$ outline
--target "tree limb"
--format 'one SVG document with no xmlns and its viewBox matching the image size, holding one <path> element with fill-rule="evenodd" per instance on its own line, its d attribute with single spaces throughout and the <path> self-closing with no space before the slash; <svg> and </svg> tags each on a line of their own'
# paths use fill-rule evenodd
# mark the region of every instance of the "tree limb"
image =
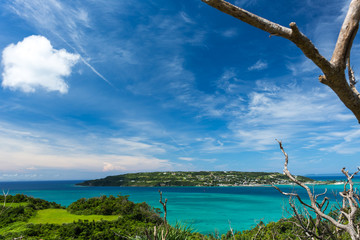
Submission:
<svg viewBox="0 0 360 240">
<path fill-rule="evenodd" d="M 290 28 L 285 27 L 281 25 L 270 21 L 245 10 L 230 3 L 223 0 L 201 0 L 211 6 L 217 9 L 242 21 L 271 34 L 285 38 L 291 41 L 299 47 L 301 51 L 319 67 L 326 72 L 330 72 L 332 67 L 329 61 L 320 54 L 318 50 L 310 40 L 302 33 L 300 31 L 294 22 L 290 23 Z"/>
<path fill-rule="evenodd" d="M 324 210 L 320 208 L 315 200 L 314 196 L 311 191 L 310 188 L 303 183 L 299 181 L 292 175 L 288 169 L 288 155 L 285 151 L 282 145 L 281 141 L 276 140 L 279 144 L 280 148 L 283 153 L 285 157 L 284 170 L 283 170 L 285 175 L 287 175 L 289 179 L 306 190 L 310 200 L 311 204 L 311 205 L 306 204 L 305 206 L 309 207 L 310 209 L 314 210 L 315 214 L 320 217 L 327 220 L 332 224 L 338 228 L 342 229 L 346 231 L 352 236 L 357 236 L 359 239 L 359 233 L 356 233 L 354 228 L 353 223 L 352 221 L 355 215 L 354 213 L 353 215 L 354 208 L 351 206 L 355 205 L 350 201 L 349 202 L 351 210 L 351 214 L 348 214 L 344 212 L 343 213 L 347 218 L 349 222 L 349 224 L 343 224 L 335 220 L 335 219 L 328 215 L 323 212 Z M 353 185 L 352 180 L 353 176 L 359 172 L 360 170 L 352 175 L 351 176 L 343 169 L 343 173 L 347 176 L 349 184 L 352 186 Z M 356 238 L 351 238 L 354 239 L 358 239 Z M 351 191 L 353 190 L 351 187 Z M 349 199 L 348 196 L 347 199 Z M 295 196 L 297 195 L 292 195 Z"/>
<path fill-rule="evenodd" d="M 271 34 L 271 35 L 275 35 L 283 37 L 287 39 L 291 38 L 291 29 L 270 21 L 245 10 L 230 3 L 223 0 L 201 0 L 211 6 L 219 10 L 240 20 L 251 25 L 267 32 Z"/>
<path fill-rule="evenodd" d="M 307 191 L 308 196 L 311 203 L 310 205 L 303 202 L 297 193 L 285 193 L 281 191 L 278 187 L 274 186 L 280 192 L 285 195 L 297 197 L 301 204 L 311 209 L 315 212 L 316 216 L 316 228 L 322 219 L 325 219 L 336 227 L 345 231 L 351 236 L 351 240 L 352 239 L 360 240 L 360 233 L 359 226 L 355 224 L 356 213 L 359 211 L 359 203 L 356 201 L 360 198 L 354 190 L 352 178 L 360 172 L 360 168 L 354 173 L 350 175 L 343 167 L 342 172 L 347 178 L 347 181 L 344 185 L 344 191 L 338 194 L 343 197 L 343 205 L 340 211 L 340 215 L 337 221 L 329 215 L 325 214 L 325 212 L 327 205 L 323 208 L 328 201 L 326 196 L 320 204 L 317 202 L 317 198 L 325 193 L 320 194 L 316 195 L 312 193 L 309 187 L 295 178 L 288 169 L 288 155 L 285 151 L 282 145 L 281 141 L 276 140 L 279 144 L 280 148 L 283 153 L 285 157 L 284 169 L 284 173 L 288 178 L 299 186 L 303 188 Z M 345 216 L 346 219 L 343 224 L 342 222 L 341 216 Z M 349 185 L 349 189 L 347 189 L 347 185 Z"/>
<path fill-rule="evenodd" d="M 159 199 L 160 204 L 162 204 L 164 211 L 164 226 L 166 230 L 165 234 L 165 236 L 163 231 L 162 230 L 161 237 L 162 235 L 162 240 L 166 240 L 168 233 L 168 229 L 169 231 L 168 227 L 167 218 L 166 220 L 167 216 L 167 207 L 166 205 L 168 200 L 166 197 L 165 202 L 163 202 L 162 197 L 162 193 L 159 189 L 158 191 L 160 195 L 160 201 Z"/>
<path fill-rule="evenodd" d="M 298 28 L 295 23 L 290 23 L 290 28 L 288 28 L 251 13 L 224 0 L 201 0 L 205 3 L 219 10 L 240 20 L 264 31 L 270 33 L 270 36 L 274 35 L 282 37 L 291 41 L 304 53 L 304 55 L 320 68 L 324 75 L 319 76 L 319 81 L 328 86 L 334 91 L 347 108 L 351 110 L 360 124 L 360 95 L 355 86 L 354 78 L 350 78 L 350 83 L 347 82 L 345 71 L 347 63 L 347 59 L 350 58 L 350 53 L 353 42 L 359 28 L 360 10 L 360 0 L 352 0 L 337 41 L 331 61 L 329 61 L 319 53 L 318 49 L 314 45 Z M 353 76 L 352 70 L 348 72 Z"/>
<path fill-rule="evenodd" d="M 350 54 L 351 49 L 353 41 L 355 37 L 359 27 L 360 11 L 360 0 L 352 0 L 350 4 L 349 9 L 346 16 L 340 31 L 336 45 L 331 59 L 331 63 L 335 66 L 345 70 L 346 67 L 346 61 Z"/>
</svg>

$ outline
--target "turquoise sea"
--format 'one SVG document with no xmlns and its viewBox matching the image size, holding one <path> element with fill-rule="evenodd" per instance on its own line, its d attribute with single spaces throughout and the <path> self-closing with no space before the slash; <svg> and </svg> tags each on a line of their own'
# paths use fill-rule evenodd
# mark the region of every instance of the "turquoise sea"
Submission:
<svg viewBox="0 0 360 240">
<path fill-rule="evenodd" d="M 159 201 L 159 189 L 163 192 L 163 196 L 168 199 L 168 219 L 172 225 L 178 222 L 184 223 L 199 232 L 208 234 L 217 232 L 224 233 L 228 231 L 231 227 L 236 230 L 243 230 L 252 228 L 260 221 L 266 222 L 279 220 L 280 218 L 288 216 L 286 209 L 288 205 L 288 198 L 282 195 L 270 186 L 242 187 L 129 187 L 85 187 L 77 186 L 74 184 L 82 181 L 39 181 L 35 182 L 0 182 L 0 188 L 12 194 L 21 193 L 38 198 L 56 202 L 66 206 L 80 198 L 87 198 L 105 195 L 129 195 L 131 200 L 137 202 L 146 202 L 152 206 L 157 208 L 161 208 Z M 335 200 L 333 194 L 342 190 L 342 185 L 319 185 L 313 188 L 318 193 L 322 192 L 327 189 L 327 196 Z M 281 186 L 282 190 L 290 192 L 297 191 L 305 198 L 305 194 L 301 189 L 290 186 Z M 328 176 L 324 177 L 323 176 L 312 177 L 324 180 L 337 178 Z"/>
</svg>

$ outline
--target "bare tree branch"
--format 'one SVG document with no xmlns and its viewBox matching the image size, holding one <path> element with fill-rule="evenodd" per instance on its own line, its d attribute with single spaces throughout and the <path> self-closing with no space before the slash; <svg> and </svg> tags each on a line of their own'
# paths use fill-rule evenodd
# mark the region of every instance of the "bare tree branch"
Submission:
<svg viewBox="0 0 360 240">
<path fill-rule="evenodd" d="M 276 140 L 279 144 L 279 146 L 285 157 L 284 169 L 284 173 L 288 178 L 299 186 L 305 189 L 308 195 L 311 205 L 304 203 L 297 193 L 285 193 L 281 191 L 278 187 L 274 186 L 278 191 L 285 195 L 290 196 L 296 197 L 302 205 L 303 205 L 314 211 L 316 215 L 316 220 L 315 227 L 317 227 L 322 219 L 325 219 L 335 226 L 335 227 L 343 230 L 347 232 L 353 240 L 360 240 L 360 235 L 359 226 L 355 224 L 355 220 L 356 214 L 359 210 L 359 205 L 357 201 L 359 196 L 354 192 L 353 184 L 352 180 L 354 176 L 360 172 L 360 169 L 351 175 L 343 167 L 342 172 L 347 178 L 347 181 L 344 185 L 344 191 L 338 194 L 343 197 L 343 205 L 340 211 L 340 217 L 337 221 L 332 217 L 324 213 L 327 207 L 326 203 L 329 200 L 325 197 L 320 204 L 317 202 L 317 198 L 325 194 L 325 193 L 314 195 L 308 186 L 298 180 L 292 175 L 288 169 L 288 155 L 285 151 L 282 145 L 281 141 Z M 342 221 L 341 215 L 346 217 L 346 221 Z M 326 208 L 323 208 L 325 204 Z M 346 187 L 349 186 L 349 189 Z"/>
<path fill-rule="evenodd" d="M 230 231 L 232 235 L 233 239 L 234 240 L 236 240 L 235 237 L 233 230 L 231 226 L 231 221 L 229 220 L 228 219 Z"/>
<path fill-rule="evenodd" d="M 159 199 L 160 204 L 162 204 L 164 211 L 164 226 L 166 230 L 165 235 L 164 235 L 163 231 L 161 235 L 162 236 L 162 240 L 166 240 L 168 233 L 168 225 L 166 217 L 167 217 L 167 207 L 166 205 L 168 200 L 167 199 L 166 197 L 165 202 L 163 202 L 162 197 L 162 193 L 159 189 L 158 191 L 160 195 L 160 201 Z"/>
<path fill-rule="evenodd" d="M 291 36 L 291 29 L 270 21 L 264 18 L 258 16 L 254 14 L 223 0 L 201 0 L 211 6 L 219 10 L 240 20 L 269 33 L 272 35 L 280 36 L 289 39 Z"/>
<path fill-rule="evenodd" d="M 9 190 L 5 193 L 4 189 L 3 191 L 2 189 L 4 198 L 3 207 L 5 207 L 6 203 L 6 199 L 9 193 Z"/>
<path fill-rule="evenodd" d="M 354 72 L 350 64 L 350 58 L 348 58 L 347 63 L 348 75 L 350 87 L 351 87 L 355 92 L 356 90 L 355 86 L 357 82 L 355 78 Z"/>
<path fill-rule="evenodd" d="M 346 16 L 340 31 L 336 45 L 332 56 L 331 63 L 335 66 L 344 69 L 346 68 L 347 59 L 350 55 L 351 48 L 359 27 L 360 11 L 359 12 L 360 6 L 360 0 L 352 0 L 350 4 L 349 9 Z"/>
<path fill-rule="evenodd" d="M 300 31 L 297 26 L 295 22 L 291 22 L 290 25 L 292 32 L 291 36 L 289 40 L 296 44 L 297 47 L 303 52 L 305 56 L 311 60 L 326 74 L 331 72 L 332 70 L 332 66 L 330 62 L 324 57 L 320 54 L 318 50 L 312 42 L 302 33 Z"/>
<path fill-rule="evenodd" d="M 256 15 L 243 9 L 223 0 L 201 0 L 204 2 L 213 7 L 238 19 L 253 26 L 269 33 L 273 36 L 273 35 L 282 37 L 287 39 L 291 41 L 298 46 L 303 53 L 317 65 L 322 69 L 325 69 L 327 73 L 327 71 L 331 71 L 331 65 L 329 61 L 321 55 L 317 49 L 311 41 L 302 33 L 300 31 L 297 26 L 294 22 L 290 23 L 289 28 L 283 26 Z"/>
<path fill-rule="evenodd" d="M 355 86 L 355 81 L 353 77 L 349 77 L 349 84 L 346 78 L 345 70 L 348 65 L 349 75 L 354 76 L 350 67 L 347 63 L 350 57 L 350 53 L 353 42 L 358 30 L 360 15 L 360 0 L 352 0 L 349 7 L 347 14 L 342 26 L 331 61 L 329 61 L 321 55 L 315 46 L 298 28 L 294 22 L 290 23 L 290 28 L 288 28 L 251 13 L 224 0 L 201 0 L 205 3 L 225 13 L 253 26 L 267 32 L 272 36 L 274 35 L 282 37 L 291 41 L 303 52 L 305 56 L 314 62 L 324 74 L 318 77 L 320 82 L 330 87 L 337 95 L 347 108 L 351 110 L 360 124 L 360 95 Z"/>
<path fill-rule="evenodd" d="M 282 37 L 291 41 L 303 52 L 305 56 L 314 62 L 320 69 L 324 75 L 319 76 L 320 82 L 330 87 L 347 108 L 352 111 L 360 124 L 360 95 L 355 86 L 356 82 L 355 75 L 350 64 L 350 54 L 353 43 L 359 27 L 360 13 L 360 0 L 352 0 L 341 28 L 338 38 L 331 60 L 329 61 L 321 55 L 313 43 L 302 33 L 294 22 L 290 23 L 288 28 L 256 15 L 241 8 L 233 5 L 224 0 L 201 0 L 205 3 L 217 9 L 242 21 L 273 35 Z M 322 220 L 324 219 L 336 227 L 336 233 L 339 229 L 347 232 L 352 239 L 360 239 L 360 225 L 355 223 L 355 218 L 359 208 L 360 197 L 353 185 L 352 179 L 360 170 L 351 175 L 343 168 L 342 173 L 347 177 L 347 181 L 344 185 L 344 191 L 339 193 L 342 198 L 342 207 L 339 211 L 339 215 L 337 220 L 324 213 L 329 204 L 329 199 L 325 196 L 320 203 L 317 198 L 324 196 L 326 193 L 318 194 L 313 193 L 308 186 L 300 181 L 288 171 L 288 156 L 283 147 L 281 141 L 277 140 L 281 150 L 285 157 L 284 169 L 283 172 L 290 180 L 305 190 L 311 203 L 309 204 L 305 203 L 297 193 L 286 193 L 281 191 L 278 187 L 274 186 L 279 192 L 287 196 L 296 197 L 301 204 L 310 209 L 316 214 L 316 222 L 315 224 L 310 216 L 307 224 L 312 224 L 317 228 Z M 347 81 L 345 69 L 347 69 L 348 80 Z M 326 231 L 331 232 L 326 225 Z"/>
<path fill-rule="evenodd" d="M 312 207 L 304 202 L 303 201 L 298 194 L 294 193 L 290 193 L 284 192 L 279 188 L 276 186 L 272 184 L 272 186 L 282 194 L 286 196 L 295 197 L 299 200 L 299 202 L 305 206 L 309 207 L 310 208 Z"/>
<path fill-rule="evenodd" d="M 323 238 L 319 236 L 315 233 L 312 230 L 311 232 L 308 224 L 306 227 L 302 219 L 302 218 L 298 212 L 294 203 L 291 202 L 291 198 L 289 198 L 289 203 L 291 207 L 292 208 L 295 215 L 295 217 L 298 221 L 299 222 L 298 226 L 305 232 L 307 236 L 312 236 L 318 239 L 323 239 Z M 307 222 L 310 223 L 310 221 Z"/>
<path fill-rule="evenodd" d="M 0 216 L 6 209 L 6 199 L 9 193 L 9 189 L 6 193 L 4 190 L 2 190 L 4 198 L 3 206 L 0 212 Z"/>
</svg>

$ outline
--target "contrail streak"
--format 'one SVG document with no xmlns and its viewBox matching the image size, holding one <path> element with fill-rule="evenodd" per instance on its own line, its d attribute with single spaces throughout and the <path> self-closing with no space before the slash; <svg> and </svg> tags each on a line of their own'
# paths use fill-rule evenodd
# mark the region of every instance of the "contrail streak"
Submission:
<svg viewBox="0 0 360 240">
<path fill-rule="evenodd" d="M 101 74 L 91 65 L 79 54 L 80 58 L 83 62 L 86 65 L 97 75 L 101 78 L 111 86 L 114 87 L 114 85 L 109 81 Z"/>
<path fill-rule="evenodd" d="M 50 32 L 59 38 L 67 45 L 77 53 L 84 64 L 90 68 L 94 73 L 111 86 L 116 89 L 114 85 L 95 69 L 89 62 L 85 60 L 77 50 L 59 34 L 58 34 L 56 30 L 60 26 L 56 24 L 47 24 L 46 21 L 43 21 L 42 17 L 46 16 L 45 13 L 50 9 L 52 14 L 53 15 L 49 16 L 54 18 L 59 17 L 58 21 L 65 21 L 64 24 L 67 25 L 76 26 L 71 28 L 67 32 L 70 36 L 74 31 L 78 31 L 77 26 L 77 22 L 73 21 L 67 20 L 68 16 L 70 18 L 74 15 L 72 14 L 67 15 L 67 12 L 63 11 L 63 7 L 59 8 L 61 4 L 56 1 L 35 1 L 35 4 L 29 4 L 25 1 L 15 1 L 9 4 L 10 8 L 20 17 L 25 20 L 33 24 L 36 28 L 43 29 Z M 73 41 L 80 49 L 83 54 L 87 54 L 82 48 L 80 44 L 76 44 L 78 42 L 73 37 Z M 38 5 L 41 9 L 37 9 Z M 19 11 L 18 9 L 22 9 Z M 45 4 L 48 3 L 48 5 Z"/>
<path fill-rule="evenodd" d="M 98 76 L 111 86 L 115 88 L 117 88 L 108 80 L 100 73 L 87 61 L 82 57 L 80 53 L 61 36 L 59 34 L 55 33 L 56 37 L 57 36 L 66 44 L 78 54 L 83 63 L 87 66 Z"/>
</svg>

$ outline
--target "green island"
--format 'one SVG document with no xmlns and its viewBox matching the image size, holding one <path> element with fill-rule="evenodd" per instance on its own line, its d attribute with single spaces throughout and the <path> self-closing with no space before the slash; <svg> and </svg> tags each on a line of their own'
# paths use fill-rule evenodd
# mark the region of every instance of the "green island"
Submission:
<svg viewBox="0 0 360 240">
<path fill-rule="evenodd" d="M 302 228 L 293 223 L 296 219 L 290 218 L 288 219 L 284 218 L 276 222 L 265 223 L 261 222 L 252 229 L 241 231 L 236 231 L 236 229 L 231 229 L 225 234 L 220 235 L 215 232 L 212 234 L 204 235 L 194 231 L 190 227 L 179 224 L 172 226 L 168 224 L 160 215 L 160 209 L 154 208 L 145 203 L 135 203 L 129 200 L 127 196 L 104 196 L 86 199 L 82 198 L 71 204 L 66 208 L 58 204 L 20 194 L 12 196 L 10 195 L 5 198 L 1 195 L 0 200 L 8 202 L 0 207 L 0 239 L 26 239 L 30 240 L 41 239 L 76 239 L 83 240 L 87 239 L 100 240 L 124 240 L 128 239 L 149 240 L 159 240 L 163 239 L 172 240 L 230 240 L 271 239 L 295 239 L 303 233 Z M 347 233 L 340 232 L 335 239 L 349 239 Z M 328 228 L 332 230 L 334 228 L 329 224 Z"/>
<path fill-rule="evenodd" d="M 282 184 L 289 184 L 293 183 L 288 178 L 288 177 L 280 173 L 258 172 L 223 171 L 200 171 L 196 172 L 180 171 L 174 172 L 155 172 L 135 173 L 131 173 L 113 176 L 109 176 L 101 179 L 91 180 L 76 184 L 83 186 L 120 186 L 143 187 L 153 187 L 176 186 L 245 186 L 275 184 L 275 185 Z M 300 181 L 313 184 L 320 183 L 329 183 L 327 182 L 321 182 L 313 180 L 313 179 L 301 176 L 296 176 Z"/>
</svg>

